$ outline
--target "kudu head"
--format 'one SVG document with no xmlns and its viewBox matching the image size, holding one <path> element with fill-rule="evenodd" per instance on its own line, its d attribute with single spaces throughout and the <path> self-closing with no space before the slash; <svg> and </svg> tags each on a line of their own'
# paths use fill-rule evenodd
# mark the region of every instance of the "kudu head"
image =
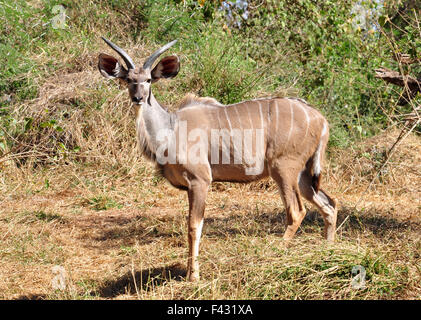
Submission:
<svg viewBox="0 0 421 320">
<path fill-rule="evenodd" d="M 102 37 L 103 40 L 114 50 L 119 54 L 126 64 L 126 68 L 120 64 L 119 60 L 109 55 L 102 53 L 99 56 L 99 60 L 98 67 L 102 75 L 107 78 L 118 78 L 122 80 L 127 84 L 131 100 L 134 104 L 148 103 L 151 95 L 151 83 L 155 82 L 162 78 L 171 78 L 177 75 L 179 71 L 180 63 L 178 57 L 174 55 L 165 57 L 152 69 L 153 64 L 158 57 L 176 43 L 177 40 L 170 42 L 153 53 L 144 63 L 142 67 L 136 67 L 133 61 L 125 51 L 110 41 Z"/>
</svg>

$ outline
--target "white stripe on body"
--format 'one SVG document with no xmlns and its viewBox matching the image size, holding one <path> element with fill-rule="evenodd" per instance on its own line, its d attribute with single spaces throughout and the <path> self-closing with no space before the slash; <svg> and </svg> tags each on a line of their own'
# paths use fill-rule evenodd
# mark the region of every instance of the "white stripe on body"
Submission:
<svg viewBox="0 0 421 320">
<path fill-rule="evenodd" d="M 288 134 L 287 141 L 285 145 L 285 149 L 283 150 L 286 150 L 288 146 L 293 128 L 293 124 L 294 116 L 293 107 L 291 101 L 290 102 L 290 117 L 291 115 L 290 124 L 290 128 Z"/>
<path fill-rule="evenodd" d="M 225 107 L 224 106 L 224 111 L 226 116 L 226 120 L 227 119 L 230 130 L 230 134 L 232 132 L 232 128 L 230 120 L 227 112 L 227 108 Z"/>
<path fill-rule="evenodd" d="M 253 122 L 251 118 L 248 106 L 248 104 L 245 104 L 247 111 L 248 116 L 250 124 L 250 129 L 253 129 Z"/>
<path fill-rule="evenodd" d="M 309 125 L 310 121 L 308 113 L 305 106 L 302 105 L 302 101 L 300 100 L 299 99 L 297 104 L 294 100 L 294 105 L 298 106 L 304 112 L 306 119 L 306 128 L 304 137 L 302 141 L 302 144 L 305 143 L 305 139 L 306 139 L 308 133 Z"/>
<path fill-rule="evenodd" d="M 241 121 L 241 119 L 240 115 L 238 111 L 238 105 L 235 105 L 235 110 L 237 114 L 238 119 L 240 128 L 241 130 L 243 129 Z"/>
<path fill-rule="evenodd" d="M 258 102 L 259 108 L 259 113 L 261 121 L 261 128 L 264 129 L 264 124 L 262 111 L 262 107 L 260 102 Z"/>
</svg>

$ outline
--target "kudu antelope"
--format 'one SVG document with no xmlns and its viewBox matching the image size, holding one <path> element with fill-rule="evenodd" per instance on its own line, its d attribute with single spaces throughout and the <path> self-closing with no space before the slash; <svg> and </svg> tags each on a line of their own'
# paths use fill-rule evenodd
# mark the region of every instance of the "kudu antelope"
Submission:
<svg viewBox="0 0 421 320">
<path fill-rule="evenodd" d="M 337 202 L 320 188 L 321 166 L 329 134 L 328 123 L 321 113 L 310 106 L 303 100 L 295 98 L 265 98 L 242 102 L 230 105 L 223 105 L 211 98 L 199 98 L 188 94 L 177 111 L 170 113 L 156 100 L 151 90 L 151 84 L 162 78 L 172 78 L 178 74 L 180 65 L 178 57 L 170 56 L 162 58 L 156 66 L 152 68 L 156 59 L 177 41 L 172 41 L 153 53 L 144 63 L 142 67 L 137 67 L 126 52 L 108 40 L 103 38 L 106 43 L 122 57 L 127 68 L 121 65 L 118 59 L 106 54 L 100 54 L 98 67 L 102 75 L 108 78 L 118 78 L 127 83 L 129 94 L 135 108 L 137 134 L 141 150 L 149 158 L 156 162 L 163 175 L 173 186 L 187 191 L 189 203 L 188 230 L 189 249 L 187 275 L 188 280 L 194 281 L 199 278 L 198 251 L 204 217 L 205 201 L 210 184 L 214 181 L 249 182 L 271 176 L 277 184 L 286 210 L 287 224 L 283 238 L 288 241 L 294 236 L 306 213 L 301 197 L 302 196 L 318 208 L 324 219 L 324 236 L 329 241 L 334 241 L 337 215 Z"/>
</svg>

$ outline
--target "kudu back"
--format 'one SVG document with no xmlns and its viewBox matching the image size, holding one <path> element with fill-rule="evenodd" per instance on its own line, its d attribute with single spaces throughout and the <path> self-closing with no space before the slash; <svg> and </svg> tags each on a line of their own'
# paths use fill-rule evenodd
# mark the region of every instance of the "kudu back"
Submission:
<svg viewBox="0 0 421 320">
<path fill-rule="evenodd" d="M 199 245 L 204 218 L 205 202 L 210 184 L 214 181 L 250 182 L 269 176 L 277 183 L 286 212 L 287 224 L 283 238 L 288 241 L 293 238 L 306 213 L 301 196 L 315 205 L 322 215 L 325 223 L 324 236 L 329 241 L 334 241 L 337 216 L 337 201 L 320 188 L 321 170 L 324 155 L 329 136 L 329 128 L 327 120 L 318 111 L 307 104 L 304 100 L 296 98 L 265 98 L 246 101 L 230 105 L 223 105 L 212 98 L 200 98 L 190 94 L 182 101 L 178 110 L 174 112 L 168 112 L 155 98 L 151 90 L 151 84 L 163 78 L 172 78 L 178 74 L 180 65 L 178 57 L 173 55 L 162 58 L 153 68 L 154 63 L 160 55 L 174 45 L 176 41 L 171 42 L 156 51 L 144 62 L 143 66 L 136 66 L 126 52 L 108 40 L 103 38 L 106 43 L 121 56 L 126 66 L 121 65 L 118 59 L 106 54 L 100 54 L 98 66 L 101 74 L 107 78 L 119 78 L 127 84 L 130 97 L 135 107 L 137 136 L 142 153 L 157 164 L 163 175 L 173 186 L 187 191 L 189 203 L 188 230 L 189 252 L 188 256 L 187 279 L 193 281 L 199 279 L 199 265 L 198 261 Z"/>
</svg>

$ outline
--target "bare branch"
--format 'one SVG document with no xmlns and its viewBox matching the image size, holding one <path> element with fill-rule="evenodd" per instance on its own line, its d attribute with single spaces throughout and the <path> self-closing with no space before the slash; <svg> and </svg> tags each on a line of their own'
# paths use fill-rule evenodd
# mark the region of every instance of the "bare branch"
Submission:
<svg viewBox="0 0 421 320">
<path fill-rule="evenodd" d="M 417 79 L 408 75 L 403 75 L 396 71 L 394 71 L 384 68 L 375 69 L 375 77 L 381 79 L 385 81 L 402 87 L 407 88 L 405 96 L 402 96 L 399 102 L 400 105 L 404 105 L 406 104 L 417 95 L 418 92 L 421 92 L 421 78 Z"/>
</svg>

